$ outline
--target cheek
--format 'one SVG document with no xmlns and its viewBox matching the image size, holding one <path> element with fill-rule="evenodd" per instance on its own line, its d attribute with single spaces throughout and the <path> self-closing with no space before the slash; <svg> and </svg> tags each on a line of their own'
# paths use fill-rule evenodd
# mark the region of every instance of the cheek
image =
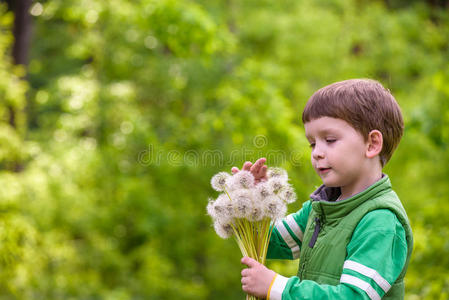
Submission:
<svg viewBox="0 0 449 300">
<path fill-rule="evenodd" d="M 342 164 L 346 165 L 348 163 L 353 160 L 352 159 L 353 153 L 351 149 L 346 149 L 345 147 L 339 146 L 340 147 L 336 147 L 327 153 L 326 157 L 329 162 L 333 164 Z"/>
</svg>

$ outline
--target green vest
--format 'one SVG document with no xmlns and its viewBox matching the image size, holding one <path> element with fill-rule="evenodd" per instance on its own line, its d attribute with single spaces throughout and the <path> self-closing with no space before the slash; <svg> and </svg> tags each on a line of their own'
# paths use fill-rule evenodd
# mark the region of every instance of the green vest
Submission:
<svg viewBox="0 0 449 300">
<path fill-rule="evenodd" d="M 412 231 L 405 211 L 395 192 L 391 188 L 391 184 L 387 175 L 362 192 L 352 197 L 338 202 L 312 201 L 312 209 L 310 213 L 304 235 L 300 257 L 298 276 L 301 280 L 312 280 L 320 284 L 339 285 L 344 263 L 347 253 L 346 248 L 350 241 L 353 233 L 360 220 L 369 212 L 378 209 L 388 209 L 395 213 L 405 230 L 407 243 L 407 258 L 404 268 L 397 279 L 383 299 L 404 299 L 404 284 L 403 280 L 409 263 L 413 245 Z M 321 228 L 312 249 L 309 244 L 316 229 L 316 218 L 319 218 Z"/>
</svg>

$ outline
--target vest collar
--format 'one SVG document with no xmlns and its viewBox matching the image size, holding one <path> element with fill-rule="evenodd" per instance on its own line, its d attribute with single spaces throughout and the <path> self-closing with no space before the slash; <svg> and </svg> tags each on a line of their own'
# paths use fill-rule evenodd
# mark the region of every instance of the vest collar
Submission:
<svg viewBox="0 0 449 300">
<path fill-rule="evenodd" d="M 368 199 L 372 198 L 379 193 L 384 193 L 391 190 L 391 183 L 387 174 L 383 174 L 382 178 L 361 192 L 352 196 L 352 197 L 339 201 L 335 201 L 341 193 L 340 188 L 330 187 L 326 187 L 325 185 L 321 185 L 316 191 L 312 193 L 310 197 L 312 200 L 312 207 L 315 212 L 322 216 L 324 216 L 328 219 L 332 219 L 344 217 L 346 215 L 358 206 Z"/>
</svg>

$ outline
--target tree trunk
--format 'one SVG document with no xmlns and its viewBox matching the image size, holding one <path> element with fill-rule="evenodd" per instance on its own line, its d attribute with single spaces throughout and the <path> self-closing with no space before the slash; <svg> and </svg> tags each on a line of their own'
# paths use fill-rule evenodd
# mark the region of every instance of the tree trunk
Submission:
<svg viewBox="0 0 449 300">
<path fill-rule="evenodd" d="M 21 64 L 25 66 L 28 64 L 28 52 L 30 43 L 31 35 L 31 17 L 29 13 L 32 4 L 32 0 L 16 0 L 12 2 L 12 7 L 10 7 L 14 12 L 15 17 L 14 24 L 13 34 L 15 39 L 14 43 L 12 56 L 15 64 Z"/>
<path fill-rule="evenodd" d="M 14 42 L 12 52 L 12 57 L 14 65 L 23 65 L 26 70 L 28 63 L 28 53 L 30 44 L 32 29 L 32 22 L 30 14 L 30 11 L 32 0 L 7 0 L 8 9 L 14 12 L 14 25 L 13 30 Z M 9 114 L 9 118 L 8 122 L 10 126 L 16 130 L 18 130 L 17 118 L 18 108 L 11 104 L 10 103 L 7 107 Z M 14 161 L 10 169 L 15 172 L 20 172 L 23 168 L 23 164 L 19 161 Z"/>
<path fill-rule="evenodd" d="M 18 64 L 22 65 L 26 68 L 28 61 L 28 52 L 30 43 L 32 26 L 31 21 L 31 17 L 29 12 L 32 4 L 32 0 L 7 0 L 8 9 L 14 11 L 14 25 L 13 29 L 14 41 L 12 52 L 12 56 L 14 64 L 18 65 Z M 9 117 L 9 123 L 13 128 L 17 128 L 16 117 L 16 108 L 11 105 L 8 108 L 10 114 Z"/>
</svg>

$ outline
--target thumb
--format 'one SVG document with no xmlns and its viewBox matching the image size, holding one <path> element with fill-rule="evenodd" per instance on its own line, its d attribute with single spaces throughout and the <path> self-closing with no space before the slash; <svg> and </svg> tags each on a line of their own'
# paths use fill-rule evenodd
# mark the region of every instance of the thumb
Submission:
<svg viewBox="0 0 449 300">
<path fill-rule="evenodd" d="M 260 263 L 253 259 L 249 257 L 246 256 L 241 259 L 241 263 L 244 264 L 250 268 L 256 267 L 256 266 L 260 264 Z"/>
</svg>

